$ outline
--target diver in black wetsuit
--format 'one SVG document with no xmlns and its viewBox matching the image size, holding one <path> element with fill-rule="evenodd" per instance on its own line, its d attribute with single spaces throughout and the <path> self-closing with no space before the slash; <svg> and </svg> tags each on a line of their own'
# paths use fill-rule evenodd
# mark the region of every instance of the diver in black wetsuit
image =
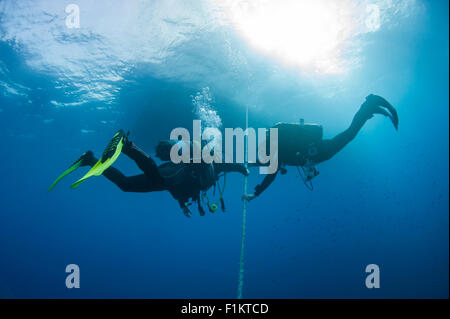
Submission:
<svg viewBox="0 0 450 319">
<path fill-rule="evenodd" d="M 372 118 L 374 114 L 381 114 L 390 118 L 395 128 L 398 129 L 398 116 L 396 111 L 389 102 L 379 96 L 372 94 L 366 97 L 366 101 L 362 104 L 359 110 L 355 115 L 351 124 L 345 131 L 339 134 L 332 139 L 322 139 L 322 127 L 317 125 L 305 125 L 281 123 L 274 126 L 278 129 L 278 158 L 279 168 L 275 173 L 267 175 L 261 184 L 257 185 L 253 194 L 244 195 L 242 199 L 250 201 L 260 195 L 275 179 L 279 170 L 283 174 L 287 173 L 284 166 L 300 166 L 306 168 L 306 172 L 305 181 L 308 182 L 313 178 L 318 175 L 318 171 L 314 168 L 314 164 L 320 163 L 330 159 L 352 141 L 368 119 Z"/>
<path fill-rule="evenodd" d="M 205 191 L 215 184 L 218 179 L 219 174 L 227 172 L 236 172 L 246 175 L 250 174 L 243 164 L 224 163 L 176 164 L 170 162 L 166 162 L 158 166 L 153 159 L 129 141 L 125 140 L 122 150 L 123 153 L 136 162 L 137 166 L 143 171 L 143 174 L 128 177 L 123 174 L 117 169 L 111 166 L 102 173 L 106 178 L 115 184 L 124 192 L 142 192 L 169 191 L 172 195 L 179 203 L 186 217 L 190 217 L 192 214 L 187 205 L 190 199 L 197 201 L 200 214 L 204 216 L 204 211 L 200 203 L 200 192 Z M 98 162 L 92 151 L 88 151 L 82 157 L 81 166 L 93 166 Z"/>
</svg>

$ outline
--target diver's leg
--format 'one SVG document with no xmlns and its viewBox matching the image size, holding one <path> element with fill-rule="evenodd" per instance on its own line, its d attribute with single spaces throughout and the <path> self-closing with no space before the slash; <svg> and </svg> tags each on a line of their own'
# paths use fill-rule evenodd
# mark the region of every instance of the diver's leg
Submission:
<svg viewBox="0 0 450 319">
<path fill-rule="evenodd" d="M 122 152 L 130 158 L 135 161 L 137 165 L 143 172 L 149 176 L 153 176 L 156 172 L 159 175 L 155 161 L 143 151 L 139 148 L 133 143 L 129 141 L 126 141 L 123 147 Z"/>
<path fill-rule="evenodd" d="M 349 128 L 344 131 L 336 136 L 332 139 L 325 139 L 318 143 L 317 148 L 317 153 L 315 156 L 311 156 L 311 160 L 316 163 L 322 162 L 327 160 L 331 158 L 346 146 L 349 142 L 353 140 L 365 122 L 359 117 L 358 112 Z"/>
<path fill-rule="evenodd" d="M 163 190 L 165 185 L 155 183 L 157 181 L 151 181 L 146 174 L 142 174 L 134 176 L 128 177 L 126 176 L 117 169 L 111 166 L 104 171 L 102 175 L 119 187 L 122 191 L 127 192 L 147 192 Z M 94 166 L 98 161 L 90 151 L 83 161 L 83 165 Z"/>
<path fill-rule="evenodd" d="M 144 173 L 157 190 L 164 190 L 166 189 L 164 180 L 159 173 L 157 165 L 154 160 L 143 151 L 139 148 L 133 143 L 127 140 L 124 145 L 122 152 L 135 161 L 137 165 Z"/>
<path fill-rule="evenodd" d="M 128 177 L 123 175 L 120 171 L 113 167 L 109 167 L 108 169 L 103 172 L 103 174 L 107 179 L 111 181 L 119 187 L 122 191 L 127 192 L 150 192 L 155 191 L 145 174 L 142 174 Z"/>
<path fill-rule="evenodd" d="M 329 140 L 322 140 L 317 146 L 317 153 L 315 156 L 311 156 L 311 160 L 316 163 L 322 162 L 331 158 L 346 146 L 351 141 L 352 141 L 368 119 L 372 118 L 375 113 L 382 114 L 389 117 L 397 130 L 398 124 L 398 118 L 395 110 L 384 98 L 374 95 L 369 95 L 358 111 L 355 115 L 350 126 L 346 130 Z M 390 114 L 381 107 L 387 108 L 392 113 Z"/>
</svg>

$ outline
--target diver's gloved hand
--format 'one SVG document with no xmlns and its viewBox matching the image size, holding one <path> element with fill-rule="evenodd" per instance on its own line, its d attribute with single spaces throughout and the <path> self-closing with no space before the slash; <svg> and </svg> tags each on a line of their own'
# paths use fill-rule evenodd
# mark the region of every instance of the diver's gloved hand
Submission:
<svg viewBox="0 0 450 319">
<path fill-rule="evenodd" d="M 192 212 L 190 210 L 187 206 L 183 206 L 185 207 L 182 207 L 183 214 L 187 217 L 190 218 L 192 216 Z"/>
<path fill-rule="evenodd" d="M 249 202 L 255 198 L 256 198 L 256 195 L 254 194 L 244 194 L 241 199 L 244 200 L 245 200 Z"/>
<path fill-rule="evenodd" d="M 361 106 L 361 111 L 366 112 L 370 119 L 374 114 L 381 114 L 390 118 L 396 130 L 398 130 L 398 123 L 399 121 L 397 112 L 395 109 L 387 100 L 380 96 L 371 94 L 366 97 L 366 102 Z"/>
</svg>

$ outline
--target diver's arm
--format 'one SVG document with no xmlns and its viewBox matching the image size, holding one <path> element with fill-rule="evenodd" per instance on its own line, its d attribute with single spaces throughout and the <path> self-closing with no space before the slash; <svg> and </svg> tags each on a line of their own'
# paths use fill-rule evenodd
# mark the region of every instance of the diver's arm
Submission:
<svg viewBox="0 0 450 319">
<path fill-rule="evenodd" d="M 244 200 L 250 201 L 257 197 L 258 196 L 266 189 L 270 186 L 270 185 L 275 179 L 278 172 L 278 169 L 275 173 L 266 175 L 261 184 L 260 184 L 255 187 L 255 191 L 254 194 L 246 194 L 241 198 Z"/>
<path fill-rule="evenodd" d="M 233 163 L 214 163 L 214 167 L 217 173 L 226 172 L 236 172 L 240 173 L 245 176 L 246 176 L 250 175 L 248 170 L 243 164 Z"/>
<path fill-rule="evenodd" d="M 275 180 L 276 176 L 277 176 L 278 170 L 275 173 L 266 175 L 261 184 L 260 184 L 255 187 L 255 191 L 254 195 L 257 196 L 259 196 L 263 191 L 269 187 L 271 183 Z"/>
</svg>

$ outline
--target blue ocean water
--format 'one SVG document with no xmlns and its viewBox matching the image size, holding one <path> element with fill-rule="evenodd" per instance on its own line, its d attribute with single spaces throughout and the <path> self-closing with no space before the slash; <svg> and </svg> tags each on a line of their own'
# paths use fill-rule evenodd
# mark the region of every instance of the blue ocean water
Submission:
<svg viewBox="0 0 450 319">
<path fill-rule="evenodd" d="M 60 182 L 50 194 L 45 191 L 63 170 L 89 148 L 99 155 L 117 128 L 130 129 L 130 138 L 153 157 L 157 140 L 167 139 L 173 127 L 191 128 L 193 118 L 225 127 L 245 127 L 245 111 L 248 106 L 250 127 L 269 127 L 280 121 L 297 122 L 300 118 L 323 125 L 325 138 L 330 138 L 347 128 L 366 95 L 373 93 L 386 97 L 399 111 L 400 128 L 396 133 L 389 120 L 378 115 L 368 121 L 356 138 L 332 159 L 317 166 L 321 174 L 314 179 L 314 191 L 304 188 L 295 167 L 289 167 L 261 196 L 248 204 L 243 297 L 251 298 L 448 298 L 449 250 L 449 134 L 449 10 L 447 1 L 373 1 L 379 10 L 374 23 L 365 16 L 375 10 L 365 1 L 331 2 L 339 8 L 326 9 L 330 2 L 317 1 L 306 7 L 308 16 L 318 10 L 342 28 L 329 30 L 320 25 L 301 25 L 300 29 L 272 17 L 290 11 L 291 1 L 276 1 L 275 8 L 287 8 L 264 16 L 264 1 L 225 1 L 223 6 L 214 1 L 176 1 L 76 2 L 80 10 L 80 28 L 67 28 L 66 3 L 54 1 L 0 1 L 0 131 L 2 138 L 0 164 L 0 298 L 236 298 L 241 240 L 243 177 L 229 173 L 225 195 L 227 210 L 200 217 L 195 209 L 193 218 L 187 220 L 168 192 L 142 194 L 124 193 L 102 176 L 91 178 L 74 191 L 68 186 L 84 174 L 82 169 Z M 380 269 L 380 289 L 368 289 L 365 285 L 367 264 L 377 264 Z M 80 266 L 80 289 L 66 289 L 67 264 Z M 114 165 L 128 175 L 140 173 L 134 163 L 122 155 Z M 254 168 L 248 180 L 250 191 L 264 178 Z"/>
</svg>

